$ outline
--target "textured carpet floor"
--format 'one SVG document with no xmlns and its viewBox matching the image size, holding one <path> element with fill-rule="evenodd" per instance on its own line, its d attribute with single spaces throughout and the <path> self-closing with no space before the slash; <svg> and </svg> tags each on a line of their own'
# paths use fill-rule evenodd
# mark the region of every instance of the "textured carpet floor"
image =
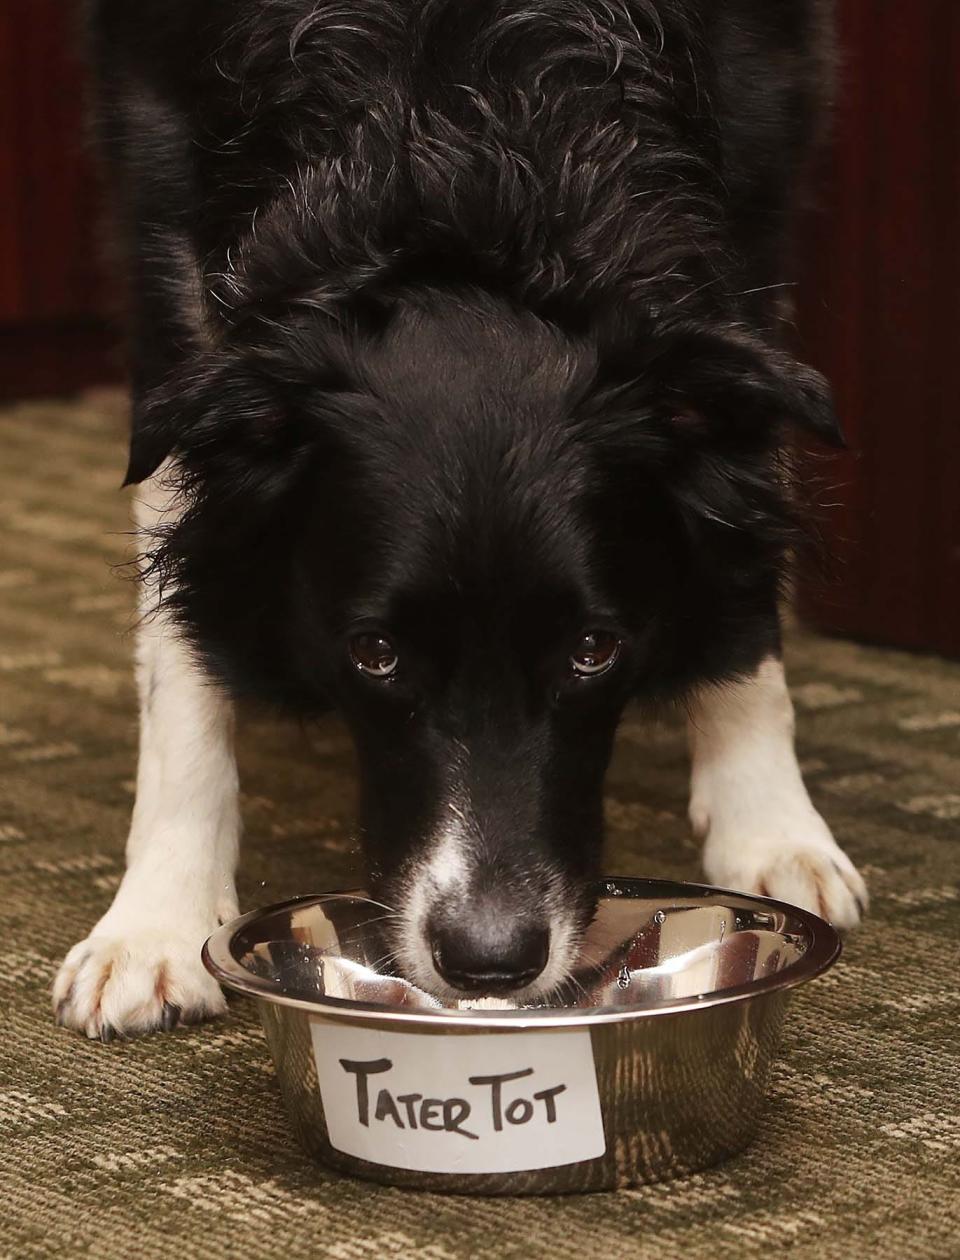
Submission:
<svg viewBox="0 0 960 1260">
<path fill-rule="evenodd" d="M 753 1149 L 724 1166 L 680 1182 L 630 1192 L 556 1200 L 468 1200 L 394 1191 L 328 1174 L 312 1166 L 290 1143 L 264 1043 L 249 1007 L 238 1002 L 228 1021 L 126 1044 L 96 1045 L 52 1026 L 47 991 L 57 961 L 106 908 L 120 877 L 134 766 L 135 713 L 129 666 L 131 591 L 109 569 L 125 552 L 126 504 L 117 489 L 123 461 L 122 404 L 107 396 L 72 404 L 32 404 L 0 413 L 0 1178 L 0 1256 L 22 1259 L 57 1255 L 189 1260 L 200 1257 L 473 1258 L 649 1257 L 658 1260 L 747 1260 L 787 1253 L 798 1260 L 876 1256 L 882 1260 L 952 1260 L 960 1249 L 960 667 L 804 637 L 790 645 L 801 754 L 814 796 L 871 885 L 874 911 L 834 972 L 799 994 L 791 1010 L 767 1119 Z M 357 869 L 351 840 L 352 766 L 348 743 L 334 721 L 304 733 L 255 718 L 242 733 L 246 839 L 240 891 L 243 906 L 351 882 Z M 696 879 L 698 858 L 685 821 L 686 762 L 681 730 L 625 722 L 609 782 L 610 870 Z"/>
</svg>

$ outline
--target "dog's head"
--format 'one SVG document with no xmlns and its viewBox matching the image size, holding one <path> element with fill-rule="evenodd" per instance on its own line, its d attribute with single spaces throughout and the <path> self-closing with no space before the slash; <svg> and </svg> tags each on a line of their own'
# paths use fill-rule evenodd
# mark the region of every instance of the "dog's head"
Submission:
<svg viewBox="0 0 960 1260">
<path fill-rule="evenodd" d="M 548 991 L 566 976 L 593 908 L 587 888 L 600 870 L 603 779 L 620 713 L 632 697 L 654 702 L 680 698 L 693 686 L 748 670 L 777 644 L 775 601 L 790 514 L 775 455 L 782 420 L 829 426 L 830 404 L 821 378 L 739 331 L 704 327 L 660 329 L 626 353 L 616 336 L 569 332 L 485 296 L 424 291 L 347 321 L 308 313 L 200 362 L 193 377 L 148 399 L 133 444 L 131 480 L 146 477 L 173 451 L 187 511 L 158 541 L 157 560 L 169 601 L 207 663 L 228 685 L 308 714 L 335 705 L 349 721 L 360 753 L 362 831 L 374 892 L 397 910 L 393 943 L 402 972 L 432 991 Z"/>
</svg>

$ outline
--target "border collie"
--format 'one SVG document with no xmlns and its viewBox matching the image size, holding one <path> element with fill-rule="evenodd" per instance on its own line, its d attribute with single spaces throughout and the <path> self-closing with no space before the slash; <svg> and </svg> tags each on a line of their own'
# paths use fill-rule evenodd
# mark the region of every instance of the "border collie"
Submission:
<svg viewBox="0 0 960 1260">
<path fill-rule="evenodd" d="M 549 994 L 571 971 L 601 859 L 603 778 L 625 704 L 686 706 L 692 741 L 691 817 L 709 881 L 807 906 L 849 929 L 865 907 L 865 885 L 810 802 L 793 753 L 793 717 L 781 663 L 777 597 L 802 522 L 782 449 L 791 427 L 839 441 L 827 383 L 783 348 L 791 212 L 830 88 L 829 15 L 817 0 L 137 0 L 95 0 L 89 18 L 101 141 L 121 203 L 130 274 L 133 419 L 127 482 L 135 484 L 144 565 L 137 662 L 141 707 L 140 758 L 126 872 L 112 906 L 64 962 L 53 991 L 59 1022 L 105 1040 L 222 1013 L 224 998 L 199 961 L 203 938 L 238 909 L 233 882 L 240 829 L 231 731 L 233 699 L 249 696 L 304 718 L 335 707 L 347 720 L 359 751 L 359 822 L 372 892 L 394 910 L 391 941 L 401 973 L 436 994 Z"/>
</svg>

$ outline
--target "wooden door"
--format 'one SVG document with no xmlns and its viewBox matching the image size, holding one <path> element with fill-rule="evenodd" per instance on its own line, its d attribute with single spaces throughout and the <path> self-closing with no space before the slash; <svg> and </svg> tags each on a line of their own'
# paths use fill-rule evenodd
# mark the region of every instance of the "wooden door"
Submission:
<svg viewBox="0 0 960 1260">
<path fill-rule="evenodd" d="M 97 193 L 93 165 L 85 146 L 76 3 L 60 0 L 4 0 L 0 6 L 0 393 L 8 397 L 34 393 L 56 393 L 117 375 L 116 335 L 109 327 L 110 302 L 96 210 Z"/>
<path fill-rule="evenodd" d="M 823 501 L 838 504 L 824 513 L 829 569 L 827 580 L 811 569 L 801 584 L 801 613 L 817 627 L 865 640 L 960 655 L 960 250 L 960 3 L 948 0 L 838 0 L 843 63 L 835 142 L 827 162 L 819 215 L 811 223 L 800 303 L 801 330 L 811 358 L 832 378 L 851 450 L 841 458 L 812 468 L 824 480 Z"/>
</svg>

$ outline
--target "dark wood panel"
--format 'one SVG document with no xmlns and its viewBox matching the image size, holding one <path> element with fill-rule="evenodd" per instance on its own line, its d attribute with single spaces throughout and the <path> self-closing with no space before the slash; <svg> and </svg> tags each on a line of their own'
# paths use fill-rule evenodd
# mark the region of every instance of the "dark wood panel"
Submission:
<svg viewBox="0 0 960 1260">
<path fill-rule="evenodd" d="M 18 148 L 16 137 L 14 70 L 15 53 L 10 13 L 0 8 L 0 316 L 13 319 L 20 311 L 20 284 L 21 204 L 18 186 Z"/>
<path fill-rule="evenodd" d="M 944 55 L 935 62 L 934 99 L 953 101 L 953 109 L 942 129 L 946 140 L 936 160 L 941 172 L 936 184 L 933 228 L 939 251 L 940 290 L 944 299 L 931 336 L 933 370 L 936 387 L 936 404 L 931 413 L 930 447 L 933 452 L 927 547 L 932 554 L 941 556 L 941 571 L 933 573 L 930 615 L 936 645 L 960 656 L 960 403 L 954 377 L 960 366 L 960 4 L 945 3 Z"/>
<path fill-rule="evenodd" d="M 960 266 L 957 237 L 960 226 L 960 14 L 954 0 L 930 0 L 905 6 L 890 0 L 845 0 L 839 11 L 845 59 L 835 145 L 828 161 L 821 214 L 813 227 L 799 308 L 803 335 L 814 360 L 832 377 L 852 450 L 829 466 L 840 504 L 825 516 L 833 580 L 827 584 L 808 574 L 802 585 L 801 610 L 819 627 L 869 640 L 960 654 L 960 537 L 956 487 L 960 479 L 960 428 L 952 383 L 953 365 L 960 355 Z"/>
<path fill-rule="evenodd" d="M 25 397 L 53 396 L 72 393 L 87 386 L 120 381 L 124 374 L 123 358 L 115 329 L 109 324 L 89 320 L 79 321 L 49 321 L 0 327 L 0 402 Z"/>
<path fill-rule="evenodd" d="M 76 0 L 4 0 L 0 10 L 0 397 L 66 393 L 97 382 L 117 380 L 122 374 L 117 333 L 110 318 L 114 305 L 109 274 L 100 245 L 99 190 L 93 161 L 84 138 L 83 81 L 76 25 Z"/>
<path fill-rule="evenodd" d="M 63 0 L 5 0 L 0 8 L 0 265 L 0 318 L 4 321 L 79 318 L 106 311 L 110 303 L 97 238 L 97 193 L 95 172 L 84 142 L 83 77 L 78 54 L 77 5 Z"/>
</svg>

